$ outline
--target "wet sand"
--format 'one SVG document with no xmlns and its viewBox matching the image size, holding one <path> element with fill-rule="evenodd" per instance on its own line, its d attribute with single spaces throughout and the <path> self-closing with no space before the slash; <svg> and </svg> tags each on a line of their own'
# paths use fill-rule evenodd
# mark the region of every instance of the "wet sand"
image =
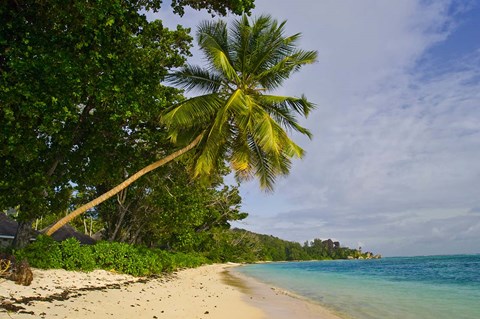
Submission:
<svg viewBox="0 0 480 319">
<path fill-rule="evenodd" d="M 223 274 L 227 279 L 223 281 L 236 287 L 242 292 L 248 303 L 260 309 L 264 312 L 264 318 L 273 319 L 289 319 L 293 318 L 312 319 L 340 319 L 342 318 L 322 306 L 295 294 L 260 282 L 252 278 L 235 271 L 235 268 L 232 268 Z"/>
</svg>

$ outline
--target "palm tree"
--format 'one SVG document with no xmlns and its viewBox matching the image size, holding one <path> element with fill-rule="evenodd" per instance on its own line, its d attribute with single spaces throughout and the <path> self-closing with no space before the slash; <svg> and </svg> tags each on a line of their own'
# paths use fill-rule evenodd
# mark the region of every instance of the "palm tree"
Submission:
<svg viewBox="0 0 480 319">
<path fill-rule="evenodd" d="M 301 34 L 284 36 L 285 22 L 279 23 L 269 16 L 263 15 L 252 21 L 245 16 L 233 22 L 232 28 L 228 29 L 224 21 L 207 21 L 200 24 L 197 33 L 198 43 L 206 58 L 207 68 L 189 65 L 169 76 L 172 83 L 188 91 L 195 90 L 203 94 L 184 101 L 167 109 L 162 118 L 162 122 L 169 130 L 171 140 L 176 143 L 187 140 L 189 144 L 166 157 L 144 168 L 108 192 L 74 211 L 59 221 L 46 232 L 48 236 L 77 216 L 113 196 L 145 174 L 195 148 L 193 156 L 193 177 L 208 176 L 224 161 L 229 161 L 239 181 L 255 177 L 259 179 L 261 187 L 267 190 L 272 190 L 275 177 L 288 174 L 291 164 L 291 159 L 295 157 L 301 158 L 304 154 L 304 150 L 289 138 L 287 131 L 295 131 L 310 137 L 311 133 L 297 122 L 296 115 L 307 117 L 314 106 L 304 97 L 276 96 L 269 93 L 280 87 L 285 80 L 304 65 L 314 63 L 317 57 L 317 52 L 300 50 L 296 46 Z"/>
</svg>

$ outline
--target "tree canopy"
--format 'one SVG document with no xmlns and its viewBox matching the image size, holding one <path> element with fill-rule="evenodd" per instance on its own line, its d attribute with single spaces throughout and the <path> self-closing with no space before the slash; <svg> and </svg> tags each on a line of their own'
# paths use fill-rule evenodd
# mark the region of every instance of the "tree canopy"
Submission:
<svg viewBox="0 0 480 319">
<path fill-rule="evenodd" d="M 132 154 L 132 146 L 156 131 L 148 125 L 165 106 L 177 97 L 179 91 L 160 85 L 169 68 L 182 65 L 188 52 L 191 38 L 185 29 L 168 30 L 158 21 L 147 22 L 146 17 L 136 12 L 141 8 L 141 1 L 126 2 L 106 1 L 93 4 L 85 1 L 12 1 L 1 3 L 0 12 L 2 18 L 0 64 L 2 75 L 0 82 L 1 123 L 0 152 L 1 207 L 18 207 L 24 218 L 67 208 L 73 183 L 80 185 L 93 185 L 113 172 L 111 156 L 115 156 L 115 165 L 124 165 L 127 170 Z"/>
<path fill-rule="evenodd" d="M 144 13 L 149 10 L 159 10 L 162 2 L 157 0 L 99 1 L 13 0 L 0 3 L 0 130 L 0 211 L 14 207 L 18 213 L 18 219 L 28 222 L 33 218 L 47 214 L 63 212 L 70 208 L 78 191 L 108 187 L 146 164 L 146 159 L 160 155 L 172 148 L 165 140 L 165 131 L 157 121 L 163 109 L 181 97 L 179 90 L 161 84 L 170 69 L 183 65 L 189 53 L 192 39 L 188 30 L 180 26 L 173 30 L 166 29 L 160 20 L 148 21 Z M 231 12 L 238 13 L 253 7 L 253 1 L 234 0 L 222 3 L 213 1 L 176 1 L 172 3 L 176 12 L 180 12 L 186 6 L 192 6 L 196 9 L 206 8 L 220 14 Z"/>
<path fill-rule="evenodd" d="M 172 6 L 175 12 L 183 15 L 185 6 L 188 6 L 194 9 L 198 10 L 203 9 L 207 9 L 211 13 L 218 13 L 222 15 L 226 15 L 228 10 L 237 15 L 245 13 L 249 13 L 254 7 L 254 0 L 172 0 Z"/>
<path fill-rule="evenodd" d="M 194 149 L 193 162 L 193 177 L 211 177 L 227 160 L 240 181 L 254 176 L 259 178 L 261 187 L 272 190 L 276 176 L 288 174 L 292 157 L 302 157 L 304 152 L 288 135 L 287 130 L 293 130 L 311 137 L 310 132 L 298 124 L 296 115 L 307 116 L 314 105 L 304 97 L 277 96 L 269 94 L 271 90 L 277 88 L 294 72 L 300 70 L 302 66 L 316 62 L 317 51 L 307 51 L 296 48 L 300 34 L 289 36 L 284 35 L 285 22 L 280 23 L 268 16 L 262 16 L 250 22 L 246 15 L 234 22 L 230 34 L 224 21 L 205 22 L 199 26 L 197 34 L 199 44 L 207 59 L 207 68 L 187 66 L 171 75 L 172 82 L 188 90 L 199 88 L 205 94 L 176 103 L 166 111 L 161 117 L 174 143 L 183 140 L 187 145 L 139 170 L 119 184 L 93 200 L 76 209 L 53 225 L 46 233 L 50 235 L 77 216 L 114 196 L 146 174 Z"/>
</svg>

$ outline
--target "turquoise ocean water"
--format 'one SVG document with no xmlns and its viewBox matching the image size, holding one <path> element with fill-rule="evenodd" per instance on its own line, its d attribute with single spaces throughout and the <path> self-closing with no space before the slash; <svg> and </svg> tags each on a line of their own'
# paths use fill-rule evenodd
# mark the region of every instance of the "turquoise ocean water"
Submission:
<svg viewBox="0 0 480 319">
<path fill-rule="evenodd" d="M 361 319 L 387 319 L 392 318 L 415 319 L 480 319 L 480 255 L 456 255 L 454 256 L 433 256 L 385 258 L 377 260 L 353 260 L 275 263 L 250 265 L 237 269 L 242 273 L 274 286 L 288 290 L 296 294 L 306 297 L 327 307 L 344 318 Z"/>
</svg>

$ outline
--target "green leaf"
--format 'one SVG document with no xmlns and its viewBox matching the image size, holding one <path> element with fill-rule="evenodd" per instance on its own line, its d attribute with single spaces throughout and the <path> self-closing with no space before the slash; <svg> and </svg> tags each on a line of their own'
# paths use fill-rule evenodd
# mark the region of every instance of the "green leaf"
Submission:
<svg viewBox="0 0 480 319">
<path fill-rule="evenodd" d="M 114 17 L 110 17 L 106 22 L 105 25 L 108 26 L 112 26 L 114 24 L 115 20 L 115 19 Z"/>
</svg>

